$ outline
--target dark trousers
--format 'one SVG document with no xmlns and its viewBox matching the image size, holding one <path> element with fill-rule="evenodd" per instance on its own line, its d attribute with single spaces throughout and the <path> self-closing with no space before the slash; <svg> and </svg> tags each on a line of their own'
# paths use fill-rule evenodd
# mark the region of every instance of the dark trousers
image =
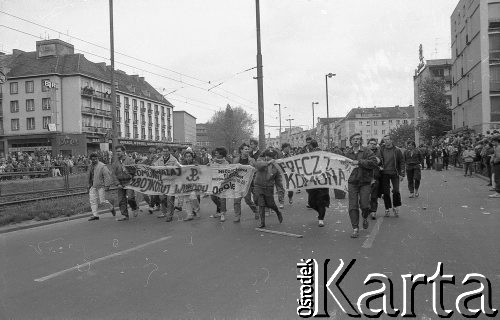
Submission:
<svg viewBox="0 0 500 320">
<path fill-rule="evenodd" d="M 493 167 L 493 172 L 495 175 L 495 190 L 500 193 L 500 163 L 498 164 L 494 164 Z"/>
<path fill-rule="evenodd" d="M 132 190 L 128 189 L 118 188 L 117 191 L 118 201 L 120 210 L 122 215 L 127 216 L 128 216 L 128 213 L 127 204 L 130 205 L 131 209 L 133 210 L 137 210 L 138 208 L 135 197 L 135 192 Z"/>
<path fill-rule="evenodd" d="M 418 192 L 420 184 L 421 176 L 421 169 L 418 167 L 411 167 L 406 169 L 408 184 L 408 188 L 410 192 L 411 193 Z"/>
<path fill-rule="evenodd" d="M 216 212 L 219 213 L 224 213 L 227 211 L 226 208 L 226 198 L 221 198 L 214 195 L 210 195 L 212 200 L 216 206 Z"/>
<path fill-rule="evenodd" d="M 349 183 L 348 186 L 348 196 L 349 202 L 348 206 L 349 211 L 349 215 L 353 229 L 359 228 L 359 212 L 361 208 L 361 214 L 364 220 L 369 216 L 370 212 L 370 202 L 371 184 L 362 185 Z"/>
<path fill-rule="evenodd" d="M 370 212 L 377 212 L 378 207 L 379 189 L 380 183 L 378 179 L 376 179 L 374 183 L 371 184 L 370 204 Z"/>
<path fill-rule="evenodd" d="M 426 156 L 425 160 L 426 162 L 426 168 L 429 169 L 432 167 L 431 157 L 430 156 Z"/>
<path fill-rule="evenodd" d="M 148 203 L 149 207 L 152 208 L 160 205 L 160 196 L 158 195 L 150 195 L 144 194 L 143 197 L 145 202 Z"/>
<path fill-rule="evenodd" d="M 464 166 L 465 170 L 464 168 L 465 171 L 464 175 L 468 175 L 467 174 L 468 171 L 470 175 L 472 175 L 473 167 L 474 163 L 472 162 L 464 162 Z"/>
<path fill-rule="evenodd" d="M 447 157 L 443 157 L 443 168 L 446 170 L 448 170 L 449 162 L 449 158 Z"/>
<path fill-rule="evenodd" d="M 401 206 L 401 197 L 399 189 L 399 176 L 397 175 L 382 174 L 382 190 L 385 208 L 387 210 L 394 206 L 397 207 Z M 391 182 L 392 184 L 392 205 L 391 202 Z"/>
</svg>

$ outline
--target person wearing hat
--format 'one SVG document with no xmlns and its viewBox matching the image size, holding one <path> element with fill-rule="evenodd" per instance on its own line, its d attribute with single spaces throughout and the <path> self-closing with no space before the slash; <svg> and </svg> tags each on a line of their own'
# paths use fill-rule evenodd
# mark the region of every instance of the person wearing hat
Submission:
<svg viewBox="0 0 500 320">
<path fill-rule="evenodd" d="M 104 163 L 99 160 L 97 153 L 92 153 L 90 156 L 91 164 L 89 168 L 88 175 L 88 187 L 89 199 L 92 213 L 92 217 L 87 220 L 92 221 L 99 220 L 98 211 L 98 204 L 105 204 L 110 207 L 111 212 L 114 217 L 116 214 L 114 207 L 106 198 L 106 193 L 104 192 L 109 190 L 111 183 L 111 176 L 110 172 Z"/>
<path fill-rule="evenodd" d="M 494 176 L 495 193 L 491 195 L 488 196 L 491 198 L 500 198 L 500 135 L 495 135 L 492 139 L 492 143 L 494 152 L 492 155 L 490 162 L 492 167 L 492 171 L 493 171 L 495 178 Z"/>
</svg>

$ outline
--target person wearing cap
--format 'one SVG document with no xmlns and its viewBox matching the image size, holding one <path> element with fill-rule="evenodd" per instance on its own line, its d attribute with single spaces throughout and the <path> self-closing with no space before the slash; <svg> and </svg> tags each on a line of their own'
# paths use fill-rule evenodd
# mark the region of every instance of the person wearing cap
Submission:
<svg viewBox="0 0 500 320">
<path fill-rule="evenodd" d="M 91 164 L 89 168 L 88 175 L 88 187 L 89 199 L 92 213 L 92 217 L 87 220 L 92 221 L 99 220 L 98 211 L 98 204 L 105 204 L 110 207 L 112 215 L 115 216 L 116 214 L 114 207 L 106 198 L 106 191 L 110 191 L 109 190 L 111 183 L 111 176 L 110 172 L 105 164 L 100 161 L 96 153 L 92 153 L 90 156 Z"/>
<path fill-rule="evenodd" d="M 492 167 L 492 170 L 494 175 L 494 179 L 495 193 L 491 195 L 488 196 L 491 198 L 500 198 L 500 135 L 495 135 L 492 139 L 492 143 L 494 152 L 492 155 L 490 162 Z"/>
<path fill-rule="evenodd" d="M 354 167 L 349 177 L 348 182 L 349 216 L 353 230 L 351 238 L 359 238 L 359 220 L 360 208 L 363 221 L 363 228 L 367 229 L 369 225 L 368 218 L 371 212 L 370 203 L 371 185 L 373 178 L 373 170 L 377 165 L 379 160 L 369 148 L 362 146 L 362 137 L 360 133 L 355 133 L 348 138 L 352 147 L 349 151 L 345 153 L 345 157 L 353 160 L 352 164 Z"/>
</svg>

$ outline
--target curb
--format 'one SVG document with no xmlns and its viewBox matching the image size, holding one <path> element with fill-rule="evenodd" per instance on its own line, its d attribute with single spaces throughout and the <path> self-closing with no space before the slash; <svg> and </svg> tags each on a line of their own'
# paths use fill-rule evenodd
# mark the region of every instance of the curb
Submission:
<svg viewBox="0 0 500 320">
<path fill-rule="evenodd" d="M 88 212 L 68 217 L 60 218 L 55 218 L 50 220 L 40 221 L 33 221 L 33 220 L 21 222 L 21 223 L 9 226 L 0 227 L 0 234 L 3 234 L 16 231 L 34 228 L 48 225 L 80 219 L 86 218 L 92 216 L 92 212 Z M 103 210 L 98 210 L 98 214 L 102 214 L 106 213 L 110 211 L 109 209 L 101 209 Z M 138 207 L 147 203 L 142 202 L 138 203 Z M 115 207 L 116 212 L 117 210 L 117 216 L 119 213 L 119 207 Z"/>
<path fill-rule="evenodd" d="M 474 177 L 479 178 L 485 181 L 488 181 L 489 183 L 489 178 L 480 174 L 474 172 L 473 175 Z M 452 167 L 456 170 L 463 171 L 463 168 L 456 167 L 452 166 L 449 167 Z"/>
</svg>

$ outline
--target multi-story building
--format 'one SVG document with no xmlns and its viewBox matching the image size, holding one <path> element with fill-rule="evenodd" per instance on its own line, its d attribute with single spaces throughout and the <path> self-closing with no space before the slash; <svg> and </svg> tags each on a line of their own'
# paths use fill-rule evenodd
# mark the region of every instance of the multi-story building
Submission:
<svg viewBox="0 0 500 320">
<path fill-rule="evenodd" d="M 0 59 L 0 63 L 6 73 L 7 80 L 2 86 L 3 131 L 0 136 L 2 152 L 23 151 L 33 151 L 40 147 L 50 151 L 54 154 L 81 154 L 109 147 L 108 143 L 112 136 L 111 94 L 111 69 L 104 63 L 95 63 L 87 60 L 83 54 L 74 54 L 74 46 L 60 40 L 45 40 L 36 42 L 36 52 L 25 52 L 15 49 L 8 59 Z M 129 75 L 117 69 L 115 73 L 117 131 L 120 143 L 124 144 L 130 150 L 143 151 L 149 146 L 172 141 L 172 117 L 173 105 L 152 87 L 144 78 L 137 75 Z"/>
<path fill-rule="evenodd" d="M 365 145 L 369 138 L 375 138 L 380 141 L 384 135 L 389 134 L 391 130 L 403 124 L 414 124 L 414 106 L 403 107 L 397 106 L 394 107 L 353 108 L 343 120 L 339 121 L 335 131 L 335 141 L 340 142 L 337 146 L 344 146 L 349 145 L 349 137 L 355 133 L 361 133 Z"/>
<path fill-rule="evenodd" d="M 207 149 L 211 149 L 215 147 L 215 145 L 213 141 L 211 141 L 208 134 L 207 125 L 206 123 L 196 124 L 196 125 L 196 146 L 200 147 L 206 147 Z"/>
<path fill-rule="evenodd" d="M 500 128 L 500 0 L 460 0 L 451 16 L 451 21 L 452 77 L 452 119 L 453 129 L 467 128 L 472 129 L 479 133 L 484 133 L 491 128 Z"/>
<path fill-rule="evenodd" d="M 196 145 L 197 140 L 197 136 L 196 117 L 192 116 L 192 115 L 185 111 L 173 111 L 173 118 L 175 125 L 173 133 L 174 142 L 188 144 L 192 145 Z"/>
<path fill-rule="evenodd" d="M 330 137 L 331 147 L 336 146 L 334 145 L 339 145 L 339 142 L 337 141 L 334 133 L 336 124 L 343 119 L 343 117 L 323 118 L 318 117 L 316 129 L 317 134 L 316 138 L 320 148 L 327 149 L 328 145 L 328 130 L 330 130 Z"/>
<path fill-rule="evenodd" d="M 414 101 L 415 117 L 414 122 L 417 123 L 422 119 L 427 118 L 419 103 L 419 99 L 421 91 L 422 82 L 428 78 L 433 78 L 442 79 L 445 83 L 445 93 L 448 99 L 448 104 L 451 108 L 451 102 L 452 98 L 451 89 L 452 84 L 451 79 L 451 71 L 452 59 L 437 59 L 424 61 L 421 47 L 420 50 L 420 63 L 418 67 L 415 71 L 415 74 L 413 78 L 414 84 Z M 416 129 L 415 133 L 415 137 L 417 145 L 420 145 L 421 141 L 419 132 Z"/>
</svg>

